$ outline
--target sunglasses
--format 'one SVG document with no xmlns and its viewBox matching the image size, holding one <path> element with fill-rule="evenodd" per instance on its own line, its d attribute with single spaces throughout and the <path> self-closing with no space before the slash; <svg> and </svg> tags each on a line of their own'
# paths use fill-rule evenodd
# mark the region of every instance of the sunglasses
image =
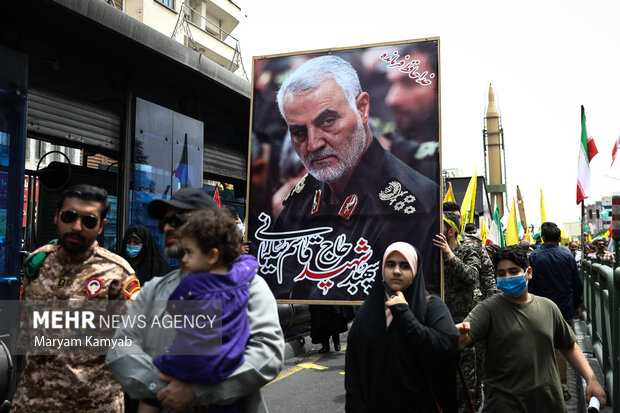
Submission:
<svg viewBox="0 0 620 413">
<path fill-rule="evenodd" d="M 171 226 L 176 229 L 185 224 L 190 215 L 190 214 L 186 212 L 184 213 L 177 213 L 167 217 L 163 218 L 159 221 L 159 231 L 163 234 L 165 225 L 167 224 Z"/>
<path fill-rule="evenodd" d="M 82 225 L 88 229 L 94 229 L 99 223 L 99 219 L 97 216 L 89 214 L 85 214 L 70 210 L 63 210 L 60 214 L 60 218 L 63 222 L 68 224 L 75 222 L 79 218 L 81 219 Z"/>
</svg>

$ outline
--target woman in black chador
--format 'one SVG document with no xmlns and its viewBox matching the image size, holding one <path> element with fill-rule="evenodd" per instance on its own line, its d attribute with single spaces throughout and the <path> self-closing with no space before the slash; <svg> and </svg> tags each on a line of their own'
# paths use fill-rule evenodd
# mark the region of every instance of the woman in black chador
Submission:
<svg viewBox="0 0 620 413">
<path fill-rule="evenodd" d="M 171 271 L 168 259 L 157 245 L 155 240 L 150 231 L 146 227 L 139 225 L 128 227 L 123 238 L 119 255 L 129 262 L 129 263 L 135 271 L 141 286 L 154 277 L 164 275 Z"/>
<path fill-rule="evenodd" d="M 422 265 L 416 249 L 408 243 L 396 242 L 387 247 L 383 259 L 383 281 L 376 284 L 356 316 L 348 335 L 345 370 L 346 412 L 456 412 L 456 369 L 458 358 L 458 333 L 447 307 L 439 297 L 428 295 L 425 289 Z"/>
</svg>

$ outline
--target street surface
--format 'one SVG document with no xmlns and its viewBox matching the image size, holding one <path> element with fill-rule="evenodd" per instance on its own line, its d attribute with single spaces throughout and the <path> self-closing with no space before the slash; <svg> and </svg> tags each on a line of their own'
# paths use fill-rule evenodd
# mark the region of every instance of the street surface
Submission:
<svg viewBox="0 0 620 413">
<path fill-rule="evenodd" d="M 288 413 L 293 412 L 297 413 L 321 411 L 326 412 L 344 412 L 345 400 L 344 377 L 346 338 L 342 343 L 342 350 L 337 353 L 333 352 L 333 344 L 330 352 L 325 354 L 318 354 L 317 350 L 322 346 L 316 344 L 307 356 L 293 358 L 286 360 L 282 373 L 273 381 L 263 388 L 262 392 L 270 413 Z"/>
</svg>

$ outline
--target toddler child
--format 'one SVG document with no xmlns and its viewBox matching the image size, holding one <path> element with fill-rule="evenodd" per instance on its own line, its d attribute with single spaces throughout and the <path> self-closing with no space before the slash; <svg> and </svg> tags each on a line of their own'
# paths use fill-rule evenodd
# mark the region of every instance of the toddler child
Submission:
<svg viewBox="0 0 620 413">
<path fill-rule="evenodd" d="M 234 372 L 244 361 L 244 350 L 249 337 L 249 322 L 247 312 L 249 297 L 249 285 L 257 271 L 258 263 L 252 255 L 240 255 L 241 242 L 236 224 L 228 212 L 220 209 L 193 211 L 186 224 L 179 229 L 184 255 L 181 261 L 182 270 L 188 273 L 169 297 L 167 308 L 168 314 L 189 317 L 202 316 L 201 324 L 209 326 L 209 320 L 203 316 L 213 317 L 214 302 L 221 301 L 221 320 L 214 320 L 214 326 L 219 325 L 220 329 L 188 327 L 176 328 L 177 335 L 174 341 L 163 354 L 155 358 L 154 364 L 164 374 L 192 383 L 212 383 L 224 380 Z M 159 412 L 157 399 L 141 401 L 139 413 Z M 209 406 L 209 412 L 240 412 L 239 405 Z M 218 349 L 221 332 L 221 352 L 214 350 L 214 339 Z"/>
</svg>

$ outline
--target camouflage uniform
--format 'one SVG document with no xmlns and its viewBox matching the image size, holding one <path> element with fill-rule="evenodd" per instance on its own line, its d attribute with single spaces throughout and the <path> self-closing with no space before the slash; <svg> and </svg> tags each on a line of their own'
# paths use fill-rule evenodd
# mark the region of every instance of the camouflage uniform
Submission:
<svg viewBox="0 0 620 413">
<path fill-rule="evenodd" d="M 474 234 L 465 234 L 463 244 L 472 245 L 478 254 L 480 258 L 479 286 L 474 291 L 474 299 L 475 305 L 498 292 L 496 285 L 495 270 L 492 262 L 486 250 L 482 245 L 482 241 L 480 237 Z"/>
<path fill-rule="evenodd" d="M 105 365 L 105 355 L 79 355 L 59 356 L 25 355 L 24 366 L 14 399 L 11 411 L 15 413 L 28 412 L 122 412 L 124 408 L 123 390 Z M 38 272 L 38 276 L 24 279 L 23 300 L 105 300 L 128 299 L 139 290 L 133 269 L 124 259 L 98 246 L 96 241 L 85 253 L 79 255 L 69 255 L 55 243 L 45 245 L 33 253 L 45 252 L 47 255 Z M 99 289 L 87 293 L 87 286 L 94 277 L 98 280 Z M 27 330 L 22 330 L 19 339 L 22 347 L 30 338 Z"/>
<path fill-rule="evenodd" d="M 481 270 L 479 274 L 480 289 L 474 290 L 474 299 L 476 304 L 491 296 L 499 291 L 496 286 L 495 269 L 489 256 L 482 244 L 482 239 L 478 236 L 474 234 L 465 234 L 464 239 L 464 244 L 472 244 L 477 250 L 481 258 Z M 481 341 L 475 344 L 476 366 L 477 373 L 476 378 L 475 400 L 482 402 L 482 387 L 483 379 L 482 374 L 486 348 L 485 343 Z"/>
<path fill-rule="evenodd" d="M 474 243 L 466 242 L 456 247 L 454 251 L 455 256 L 448 260 L 444 258 L 445 300 L 455 323 L 461 323 L 476 304 L 474 294 L 475 290 L 480 291 L 480 275 L 482 271 L 482 263 L 480 251 L 480 247 Z M 476 354 L 474 348 L 460 347 L 460 362 L 472 401 L 475 400 L 476 380 Z M 459 406 L 459 412 L 467 412 L 467 397 L 459 374 L 457 372 L 457 395 Z"/>
</svg>

